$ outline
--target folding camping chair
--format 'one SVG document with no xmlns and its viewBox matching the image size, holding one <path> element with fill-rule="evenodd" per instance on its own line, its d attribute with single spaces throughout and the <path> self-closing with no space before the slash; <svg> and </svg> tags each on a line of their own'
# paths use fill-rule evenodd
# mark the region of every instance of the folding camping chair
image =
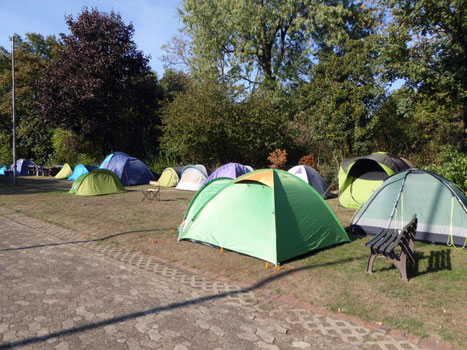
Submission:
<svg viewBox="0 0 467 350">
<path fill-rule="evenodd" d="M 146 199 L 151 202 L 155 199 L 160 202 L 160 187 L 159 182 L 155 181 L 150 181 L 149 183 L 149 187 L 146 189 L 142 190 L 143 196 L 142 203 Z"/>
</svg>

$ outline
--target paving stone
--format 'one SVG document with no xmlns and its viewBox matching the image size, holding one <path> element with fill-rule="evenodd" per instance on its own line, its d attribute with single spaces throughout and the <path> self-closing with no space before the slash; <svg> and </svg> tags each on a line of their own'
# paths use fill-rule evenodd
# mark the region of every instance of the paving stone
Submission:
<svg viewBox="0 0 467 350">
<path fill-rule="evenodd" d="M 242 339 L 247 340 L 253 342 L 257 341 L 258 339 L 259 338 L 255 335 L 250 333 L 239 333 L 237 336 Z"/>
<path fill-rule="evenodd" d="M 256 333 L 261 339 L 268 343 L 273 343 L 275 338 L 270 334 L 266 331 L 261 329 L 258 329 Z"/>
<path fill-rule="evenodd" d="M 291 348 L 334 349 L 378 349 L 415 350 L 421 348 L 405 339 L 396 339 L 387 334 L 292 306 L 281 301 L 223 282 L 215 281 L 204 275 L 191 273 L 106 243 L 89 240 L 72 231 L 17 214 L 0 206 L 0 280 L 7 280 L 9 284 L 0 284 L 1 305 L 0 320 L 0 349 L 15 343 L 23 349 L 156 349 L 160 348 L 169 349 L 287 349 Z"/>
</svg>

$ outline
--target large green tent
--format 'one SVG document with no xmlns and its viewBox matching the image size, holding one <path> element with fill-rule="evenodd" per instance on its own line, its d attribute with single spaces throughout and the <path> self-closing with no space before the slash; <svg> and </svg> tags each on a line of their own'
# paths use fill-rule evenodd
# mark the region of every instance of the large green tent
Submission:
<svg viewBox="0 0 467 350">
<path fill-rule="evenodd" d="M 61 169 L 55 176 L 56 179 L 67 179 L 72 175 L 73 171 L 69 164 L 67 163 L 65 163 Z"/>
<path fill-rule="evenodd" d="M 383 182 L 388 177 L 399 172 L 413 167 L 411 163 L 406 159 L 382 152 L 378 152 L 366 156 L 347 159 L 341 162 L 338 175 L 339 183 L 339 202 L 343 207 L 356 209 L 360 207 Z"/>
<path fill-rule="evenodd" d="M 435 173 L 419 169 L 410 169 L 386 179 L 381 187 L 372 195 L 355 216 L 352 223 L 351 227 L 358 231 L 362 231 L 367 234 L 377 234 L 383 229 L 392 228 L 399 230 L 410 221 L 411 217 L 416 213 L 418 222 L 416 236 L 417 240 L 446 244 L 465 245 L 467 234 L 467 197 L 455 184 Z"/>
<path fill-rule="evenodd" d="M 347 234 L 328 205 L 313 188 L 294 175 L 284 171 L 268 169 L 248 173 L 234 180 L 229 180 L 220 178 L 206 184 L 193 199 L 186 213 L 184 222 L 179 228 L 179 240 L 192 240 L 231 250 L 277 264 L 310 251 L 349 241 Z"/>
<path fill-rule="evenodd" d="M 92 196 L 125 192 L 125 189 L 118 177 L 115 173 L 106 169 L 97 169 L 90 172 L 84 174 L 74 181 L 69 193 L 82 196 Z"/>
</svg>

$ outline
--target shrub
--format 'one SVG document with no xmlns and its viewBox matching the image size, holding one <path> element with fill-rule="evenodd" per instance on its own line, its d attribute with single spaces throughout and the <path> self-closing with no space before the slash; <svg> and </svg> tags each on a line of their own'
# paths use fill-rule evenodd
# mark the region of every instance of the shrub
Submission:
<svg viewBox="0 0 467 350">
<path fill-rule="evenodd" d="M 176 158 L 170 157 L 171 156 L 165 154 L 159 153 L 159 154 L 152 156 L 148 157 L 145 161 L 145 163 L 150 170 L 156 178 L 162 173 L 165 168 L 170 167 L 176 166 L 180 166 L 180 164 L 174 159 Z"/>
<path fill-rule="evenodd" d="M 434 164 L 429 165 L 423 168 L 435 172 L 439 174 L 458 185 L 463 191 L 467 191 L 467 154 L 461 152 L 454 147 L 450 145 L 445 145 L 439 154 L 437 162 Z"/>
<path fill-rule="evenodd" d="M 309 166 L 315 169 L 316 169 L 316 163 L 315 158 L 313 154 L 308 154 L 310 155 L 304 156 L 300 159 L 298 164 L 300 165 L 304 165 Z"/>
<path fill-rule="evenodd" d="M 286 150 L 282 150 L 278 148 L 274 150 L 274 151 L 270 153 L 268 158 L 267 158 L 270 162 L 271 163 L 270 168 L 275 169 L 283 169 L 287 161 L 287 154 Z"/>
</svg>

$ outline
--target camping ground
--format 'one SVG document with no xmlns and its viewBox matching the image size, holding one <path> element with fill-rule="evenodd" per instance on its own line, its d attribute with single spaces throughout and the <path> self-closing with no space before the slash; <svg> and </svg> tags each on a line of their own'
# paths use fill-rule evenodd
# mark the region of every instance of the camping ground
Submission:
<svg viewBox="0 0 467 350">
<path fill-rule="evenodd" d="M 280 294 L 292 296 L 317 306 L 322 306 L 332 311 L 356 316 L 366 321 L 377 322 L 404 332 L 442 342 L 453 347 L 463 347 L 467 338 L 466 323 L 467 302 L 465 298 L 465 287 L 467 283 L 467 259 L 466 250 L 459 251 L 444 245 L 416 243 L 415 247 L 417 263 L 409 268 L 409 283 L 400 282 L 398 272 L 389 261 L 377 257 L 372 276 L 364 272 L 370 250 L 362 245 L 368 238 L 353 237 L 351 243 L 325 249 L 283 264 L 281 270 L 271 269 L 266 270 L 264 261 L 235 253 L 184 241 L 178 243 L 176 228 L 180 223 L 194 193 L 162 188 L 161 201 L 142 202 L 141 186 L 127 187 L 127 192 L 114 195 L 91 197 L 81 197 L 68 194 L 71 181 L 29 177 L 19 179 L 16 188 L 9 184 L 9 178 L 2 178 L 0 184 L 0 205 L 21 214 L 32 217 L 79 232 L 90 239 L 102 239 L 102 244 L 112 244 L 159 258 L 175 264 L 212 273 L 245 286 L 265 282 L 264 287 Z M 326 200 L 343 225 L 347 225 L 354 211 L 337 206 L 336 198 Z"/>
</svg>

